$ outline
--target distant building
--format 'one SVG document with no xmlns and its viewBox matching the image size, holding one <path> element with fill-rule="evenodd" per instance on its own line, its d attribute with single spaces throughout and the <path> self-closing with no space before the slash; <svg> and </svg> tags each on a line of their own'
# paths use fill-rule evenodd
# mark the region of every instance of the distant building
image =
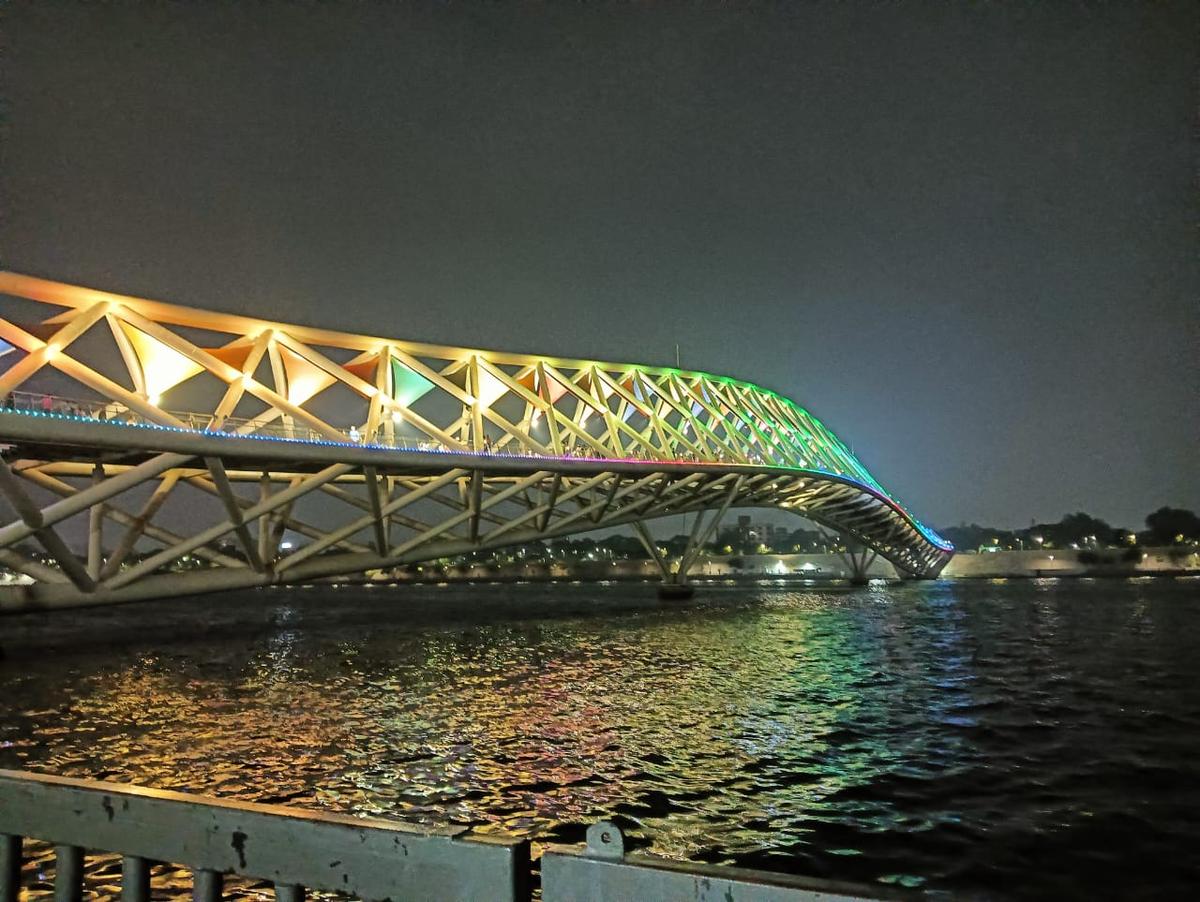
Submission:
<svg viewBox="0 0 1200 902">
<path fill-rule="evenodd" d="M 737 521 L 736 526 L 722 530 L 720 538 L 725 544 L 745 548 L 753 548 L 759 545 L 765 545 L 770 546 L 774 541 L 786 538 L 789 534 L 787 529 L 767 523 L 752 523 L 750 515 L 739 515 Z"/>
</svg>

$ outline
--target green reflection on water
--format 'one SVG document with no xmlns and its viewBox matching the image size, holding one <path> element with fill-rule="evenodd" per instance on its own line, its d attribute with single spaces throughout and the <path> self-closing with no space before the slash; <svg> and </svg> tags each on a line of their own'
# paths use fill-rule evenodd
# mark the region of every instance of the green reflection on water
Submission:
<svg viewBox="0 0 1200 902">
<path fill-rule="evenodd" d="M 476 831 L 516 833 L 550 841 L 578 841 L 585 823 L 612 816 L 659 854 L 913 885 L 972 886 L 974 859 L 991 855 L 986 867 L 1017 869 L 1020 857 L 996 838 L 1040 835 L 1123 806 L 1077 780 L 1080 770 L 1101 772 L 1132 755 L 1160 756 L 1159 767 L 1174 767 L 1176 725 L 1162 732 L 1120 728 L 1148 712 L 1200 712 L 1194 681 L 1175 679 L 1198 668 L 1184 644 L 1196 635 L 1195 612 L 1182 613 L 1180 597 L 1161 584 L 1123 584 L 1091 590 L 1085 606 L 1064 584 L 970 585 L 944 583 L 844 591 L 709 589 L 709 603 L 679 608 L 651 602 L 649 589 L 573 587 L 433 591 L 420 611 L 406 602 L 420 595 L 338 591 L 336 608 L 324 592 L 277 594 L 208 602 L 201 622 L 194 607 L 155 611 L 176 635 L 96 646 L 96 638 L 123 636 L 146 608 L 121 609 L 81 625 L 87 638 L 74 646 L 57 634 L 39 636 L 64 646 L 59 654 L 14 659 L 0 666 L 12 700 L 0 720 L 0 765 L 419 821 L 469 824 Z M 489 592 L 520 598 L 501 613 L 473 623 Z M 604 616 L 562 616 L 563 600 L 610 605 Z"/>
</svg>

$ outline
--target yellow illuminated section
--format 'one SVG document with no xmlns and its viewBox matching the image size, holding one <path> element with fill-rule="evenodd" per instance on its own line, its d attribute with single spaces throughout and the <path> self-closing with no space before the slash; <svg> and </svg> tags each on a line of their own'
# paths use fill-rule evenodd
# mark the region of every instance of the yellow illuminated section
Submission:
<svg viewBox="0 0 1200 902">
<path fill-rule="evenodd" d="M 278 349 L 284 367 L 287 383 L 287 399 L 290 404 L 300 405 L 328 387 L 336 381 L 332 375 L 303 357 L 281 345 Z"/>
<path fill-rule="evenodd" d="M 133 349 L 141 368 L 147 396 L 150 403 L 157 405 L 166 391 L 203 371 L 203 367 L 186 356 L 124 321 L 120 321 L 121 328 Z"/>
<path fill-rule="evenodd" d="M 479 386 L 476 395 L 481 407 L 489 407 L 507 392 L 508 388 L 503 382 L 486 370 L 479 368 Z"/>
</svg>

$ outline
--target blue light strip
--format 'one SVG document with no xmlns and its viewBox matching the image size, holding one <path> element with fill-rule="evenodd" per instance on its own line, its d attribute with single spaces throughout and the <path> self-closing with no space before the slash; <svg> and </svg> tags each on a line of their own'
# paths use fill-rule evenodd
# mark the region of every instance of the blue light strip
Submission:
<svg viewBox="0 0 1200 902">
<path fill-rule="evenodd" d="M 410 448 L 376 443 L 293 438 L 259 434 L 201 430 L 145 422 L 133 423 L 48 411 L 29 410 L 14 408 L 0 408 L 0 413 L 93 424 L 195 435 L 243 439 L 302 445 L 355 448 L 393 452 L 397 450 L 422 454 L 475 454 L 470 451 L 459 451 L 443 448 Z M 806 474 L 822 475 L 856 487 L 876 498 L 903 515 L 923 537 L 943 551 L 953 552 L 954 546 L 922 523 L 877 486 L 822 468 L 771 467 Z M 753 466 L 744 464 L 730 464 L 714 461 L 655 459 L 550 456 L 528 453 L 516 454 L 499 451 L 480 452 L 476 456 L 518 458 L 559 461 L 586 461 L 598 463 L 641 464 L 671 464 L 704 467 Z"/>
</svg>

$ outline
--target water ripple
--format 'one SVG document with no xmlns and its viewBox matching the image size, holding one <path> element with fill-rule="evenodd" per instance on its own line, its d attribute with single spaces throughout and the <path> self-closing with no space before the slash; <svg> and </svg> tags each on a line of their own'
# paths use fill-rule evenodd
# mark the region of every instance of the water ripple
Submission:
<svg viewBox="0 0 1200 902">
<path fill-rule="evenodd" d="M 540 842 L 578 842 L 588 821 L 613 817 L 640 845 L 663 855 L 987 897 L 1181 897 L 1200 882 L 1193 851 L 1200 832 L 1200 774 L 1194 748 L 1200 725 L 1200 609 L 1193 586 L 1182 581 L 1063 582 L 925 583 L 857 591 L 709 588 L 696 606 L 660 605 L 646 586 L 543 586 L 270 592 L 5 621 L 9 658 L 0 665 L 0 765 L 256 800 L 526 835 Z M 90 866 L 91 888 L 103 899 L 116 887 L 111 861 Z M 178 872 L 162 871 L 156 887 L 181 886 Z M 44 854 L 28 867 L 45 875 Z M 232 895 L 255 897 L 250 883 Z"/>
</svg>

